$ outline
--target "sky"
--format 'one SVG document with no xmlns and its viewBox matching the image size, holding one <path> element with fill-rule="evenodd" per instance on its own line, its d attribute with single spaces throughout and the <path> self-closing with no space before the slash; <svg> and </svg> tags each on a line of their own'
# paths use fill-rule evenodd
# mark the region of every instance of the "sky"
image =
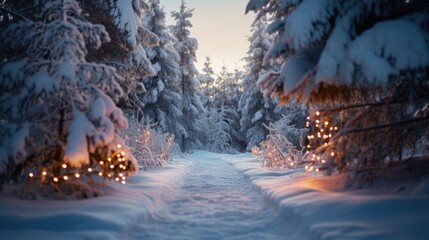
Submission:
<svg viewBox="0 0 429 240">
<path fill-rule="evenodd" d="M 223 65 L 227 66 L 229 70 L 233 70 L 235 66 L 242 67 L 244 63 L 241 59 L 245 57 L 249 47 L 247 38 L 250 34 L 250 27 L 254 17 L 252 14 L 244 15 L 245 9 L 248 0 L 186 0 L 187 7 L 195 9 L 194 14 L 191 20 L 193 27 L 191 30 L 191 36 L 197 39 L 199 43 L 199 48 L 197 51 L 197 61 L 196 66 L 201 73 L 206 56 L 210 56 L 212 63 L 212 67 L 217 74 Z M 174 20 L 171 17 L 171 11 L 180 11 L 181 0 L 161 0 L 161 6 L 163 4 L 168 15 L 167 22 L 170 25 L 174 24 Z"/>
</svg>

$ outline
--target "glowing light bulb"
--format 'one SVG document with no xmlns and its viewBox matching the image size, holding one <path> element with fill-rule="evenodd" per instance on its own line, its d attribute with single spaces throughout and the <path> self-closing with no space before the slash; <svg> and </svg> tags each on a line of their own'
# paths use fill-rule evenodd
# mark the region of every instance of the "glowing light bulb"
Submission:
<svg viewBox="0 0 429 240">
<path fill-rule="evenodd" d="M 100 176 L 103 176 L 103 173 L 101 172 L 100 171 L 98 175 Z"/>
<path fill-rule="evenodd" d="M 326 163 L 326 162 L 323 158 L 322 163 Z"/>
<path fill-rule="evenodd" d="M 99 162 L 101 166 L 102 165 L 104 164 L 104 161 L 101 161 Z"/>
<path fill-rule="evenodd" d="M 46 176 L 47 174 L 46 170 L 45 172 L 44 170 L 42 173 L 43 176 Z"/>
<path fill-rule="evenodd" d="M 110 158 L 108 158 L 109 163 L 112 159 Z"/>
<path fill-rule="evenodd" d="M 319 110 L 318 112 L 317 110 L 316 115 L 319 116 L 320 114 Z"/>
<path fill-rule="evenodd" d="M 92 172 L 94 170 L 92 168 L 88 168 L 88 172 Z"/>
<path fill-rule="evenodd" d="M 75 176 L 76 178 L 80 178 L 80 174 L 78 173 L 76 173 Z"/>
<path fill-rule="evenodd" d="M 122 185 L 123 183 L 125 186 L 126 182 L 127 181 L 122 181 Z"/>
<path fill-rule="evenodd" d="M 330 155 L 333 157 L 335 155 L 334 151 L 333 153 L 332 151 Z"/>
<path fill-rule="evenodd" d="M 54 177 L 53 180 L 54 182 L 58 182 L 60 180 L 56 177 Z"/>
<path fill-rule="evenodd" d="M 67 181 L 68 180 L 68 176 L 64 176 L 63 179 Z"/>
<path fill-rule="evenodd" d="M 115 179 L 116 183 L 117 182 L 120 180 L 117 176 Z"/>
<path fill-rule="evenodd" d="M 30 178 L 34 177 L 34 175 L 31 171 L 28 175 Z"/>
<path fill-rule="evenodd" d="M 117 146 L 117 148 L 121 148 L 122 147 L 119 143 Z"/>
<path fill-rule="evenodd" d="M 125 152 L 121 152 L 121 155 L 124 156 L 125 156 Z"/>
<path fill-rule="evenodd" d="M 112 176 L 109 172 L 108 177 L 110 178 Z"/>
<path fill-rule="evenodd" d="M 65 168 L 63 169 L 67 168 L 67 164 L 62 164 L 62 168 Z"/>
<path fill-rule="evenodd" d="M 326 120 L 324 124 L 327 126 L 329 125 L 329 122 L 327 121 Z"/>
<path fill-rule="evenodd" d="M 110 167 L 112 170 L 115 166 L 114 165 L 110 165 Z"/>
</svg>

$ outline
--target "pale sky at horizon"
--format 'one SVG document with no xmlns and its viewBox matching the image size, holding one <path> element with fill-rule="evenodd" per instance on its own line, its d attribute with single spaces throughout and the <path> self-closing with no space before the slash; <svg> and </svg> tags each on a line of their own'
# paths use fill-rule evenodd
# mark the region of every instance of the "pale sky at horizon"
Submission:
<svg viewBox="0 0 429 240">
<path fill-rule="evenodd" d="M 197 39 L 199 43 L 199 47 L 197 51 L 197 61 L 196 65 L 197 69 L 201 71 L 206 56 L 210 56 L 215 73 L 219 73 L 222 66 L 225 65 L 232 71 L 237 63 L 239 67 L 245 64 L 240 60 L 245 57 L 249 47 L 249 43 L 247 38 L 250 34 L 251 24 L 254 18 L 252 14 L 244 14 L 246 5 L 249 0 L 186 0 L 187 8 L 194 8 L 193 16 L 191 19 L 193 26 L 191 29 L 191 36 Z M 161 0 L 161 5 L 163 5 L 167 13 L 167 22 L 169 26 L 175 23 L 171 18 L 171 11 L 176 11 L 180 10 L 181 0 Z"/>
</svg>

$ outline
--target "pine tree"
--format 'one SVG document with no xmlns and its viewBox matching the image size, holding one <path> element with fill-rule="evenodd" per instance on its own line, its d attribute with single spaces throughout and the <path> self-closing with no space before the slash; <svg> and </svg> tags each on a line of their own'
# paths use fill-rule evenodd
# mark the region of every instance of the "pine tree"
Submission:
<svg viewBox="0 0 429 240">
<path fill-rule="evenodd" d="M 120 107 L 131 111 L 140 110 L 144 105 L 138 96 L 143 93 L 145 89 L 142 83 L 143 78 L 147 76 L 154 76 L 156 72 L 148 58 L 144 47 L 153 47 L 159 45 L 159 38 L 142 24 L 144 16 L 149 9 L 149 5 L 142 0 L 95 0 L 93 1 L 81 1 L 82 6 L 85 11 L 89 13 L 88 19 L 92 22 L 104 25 L 112 39 L 110 43 L 105 44 L 100 48 L 95 51 L 89 51 L 88 58 L 92 61 L 105 63 L 116 68 L 126 81 L 121 82 L 121 86 L 126 93 L 121 100 Z"/>
<path fill-rule="evenodd" d="M 161 8 L 159 0 L 149 0 L 150 10 L 145 16 L 144 23 L 148 30 L 159 36 L 160 42 L 159 46 L 145 49 L 149 58 L 156 71 L 156 75 L 152 77 L 146 77 L 144 80 L 146 91 L 143 95 L 143 101 L 146 105 L 143 109 L 144 119 L 146 124 L 155 123 L 158 129 L 164 132 L 174 133 L 177 136 L 181 136 L 187 133 L 181 121 L 183 115 L 181 109 L 182 98 L 179 85 L 179 65 L 180 57 L 174 48 L 173 43 L 175 39 L 169 32 L 166 26 L 165 17 L 165 11 Z"/>
<path fill-rule="evenodd" d="M 214 98 L 216 89 L 214 85 L 214 77 L 213 79 L 214 72 L 211 66 L 211 61 L 210 57 L 206 57 L 206 61 L 204 63 L 203 73 L 198 76 L 198 77 L 200 84 L 201 97 L 203 104 L 206 110 L 210 110 L 214 105 Z"/>
<path fill-rule="evenodd" d="M 117 133 L 122 129 L 127 127 L 127 120 L 114 103 L 124 94 L 119 84 L 123 79 L 113 68 L 102 64 L 91 63 L 86 61 L 87 48 L 98 48 L 102 43 L 110 40 L 103 26 L 91 24 L 82 18 L 80 6 L 73 0 L 56 0 L 52 1 L 40 1 L 34 15 L 27 17 L 21 17 L 14 23 L 10 24 L 0 32 L 1 45 L 8 47 L 6 55 L 10 56 L 0 64 L 0 94 L 2 102 L 0 106 L 0 115 L 3 119 L 0 123 L 0 184 L 26 182 L 25 186 L 40 186 L 44 192 L 47 188 L 65 194 L 74 194 L 75 189 L 84 191 L 82 183 L 94 174 L 125 183 L 126 176 L 136 171 L 138 167 L 134 158 L 124 148 L 124 143 Z M 87 197 L 87 192 L 80 197 Z"/>
<path fill-rule="evenodd" d="M 263 64 L 264 55 L 267 53 L 271 46 L 271 40 L 265 30 L 267 26 L 266 18 L 262 18 L 252 23 L 252 35 L 249 37 L 250 47 L 248 52 L 247 63 L 248 74 L 244 77 L 243 86 L 244 90 L 238 105 L 241 112 L 241 117 L 240 121 L 241 131 L 247 144 L 246 149 L 250 150 L 264 140 L 268 134 L 268 130 L 265 126 L 280 119 L 280 109 L 276 109 L 276 101 L 273 99 L 265 98 L 256 86 L 256 82 L 267 73 L 267 69 Z"/>
<path fill-rule="evenodd" d="M 227 116 L 235 113 L 234 112 L 230 113 L 233 110 L 222 105 L 219 109 L 213 108 L 205 112 L 203 116 L 198 121 L 199 129 L 203 130 L 201 131 L 200 136 L 203 136 L 203 141 L 205 148 L 209 151 L 220 153 L 235 153 L 236 151 L 233 147 L 234 136 L 238 134 L 235 131 L 232 126 L 233 120 Z"/>
<path fill-rule="evenodd" d="M 423 136 L 427 136 L 429 123 L 428 91 L 429 54 L 420 54 L 429 52 L 429 44 L 427 40 L 429 19 L 429 4 L 423 0 L 378 0 L 366 1 L 350 0 L 342 1 L 328 0 L 316 1 L 306 0 L 300 1 L 250 0 L 246 11 L 257 11 L 259 17 L 274 14 L 275 18 L 268 28 L 269 32 L 276 35 L 276 40 L 264 59 L 266 63 L 274 62 L 279 59 L 285 60 L 280 71 L 269 74 L 258 83 L 265 94 L 281 98 L 284 103 L 293 98 L 312 106 L 314 112 L 310 117 L 311 121 L 318 121 L 315 135 L 323 135 L 320 120 L 340 129 L 331 139 L 318 150 L 327 152 L 326 166 L 333 170 L 357 170 L 369 176 L 374 176 L 379 169 L 402 161 L 407 151 L 412 152 L 416 143 Z"/>
<path fill-rule="evenodd" d="M 193 25 L 189 19 L 193 16 L 193 9 L 188 9 L 184 0 L 182 0 L 181 6 L 179 12 L 173 11 L 171 16 L 176 20 L 176 24 L 172 28 L 173 37 L 174 35 L 177 40 L 176 49 L 179 54 L 180 58 L 179 68 L 180 66 L 179 78 L 183 101 L 182 109 L 183 115 L 183 122 L 186 132 L 181 135 L 181 147 L 183 151 L 186 151 L 199 146 L 198 140 L 195 136 L 197 131 L 196 121 L 199 117 L 200 113 L 204 111 L 204 109 L 197 91 L 198 81 L 196 77 L 198 72 L 194 65 L 196 58 L 196 51 L 198 47 L 198 43 L 196 39 L 190 37 L 190 29 Z"/>
</svg>

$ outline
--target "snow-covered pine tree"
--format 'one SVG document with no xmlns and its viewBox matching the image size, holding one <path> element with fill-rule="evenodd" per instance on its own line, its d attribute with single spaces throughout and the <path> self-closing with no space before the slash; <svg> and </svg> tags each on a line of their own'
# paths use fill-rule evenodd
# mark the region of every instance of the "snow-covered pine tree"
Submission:
<svg viewBox="0 0 429 240">
<path fill-rule="evenodd" d="M 50 193 L 72 194 L 80 190 L 85 191 L 81 197 L 88 197 L 84 182 L 93 174 L 125 183 L 126 176 L 136 171 L 138 167 L 134 158 L 126 151 L 123 141 L 118 135 L 119 130 L 127 127 L 127 120 L 113 102 L 124 94 L 119 84 L 124 79 L 111 67 L 86 61 L 87 48 L 97 48 L 104 42 L 109 41 L 109 37 L 103 26 L 91 24 L 83 19 L 79 5 L 73 0 L 54 0 L 52 1 L 38 1 L 35 6 L 36 14 L 26 17 L 21 17 L 14 23 L 7 26 L 0 31 L 1 45 L 9 47 L 1 50 L 9 52 L 9 57 L 0 64 L 0 93 L 2 100 L 0 111 L 2 118 L 0 125 L 0 184 L 25 182 L 25 191 L 32 185 Z"/>
<path fill-rule="evenodd" d="M 176 136 L 183 136 L 186 132 L 181 121 L 183 115 L 181 109 L 182 98 L 179 83 L 179 65 L 180 57 L 174 48 L 173 43 L 175 39 L 169 32 L 166 26 L 166 14 L 160 5 L 160 0 L 151 0 L 148 2 L 151 10 L 145 15 L 144 22 L 145 27 L 159 37 L 160 41 L 159 46 L 146 48 L 146 52 L 148 53 L 148 57 L 155 69 L 156 75 L 152 77 L 146 77 L 144 80 L 146 91 L 143 95 L 143 101 L 146 105 L 143 109 L 144 121 L 147 124 L 155 123 L 157 129 L 163 132 L 173 133 Z"/>
<path fill-rule="evenodd" d="M 424 0 L 372 0 L 368 1 L 350 0 L 341 1 L 331 0 L 314 1 L 310 0 L 287 1 L 267 0 L 250 0 L 246 11 L 257 11 L 259 17 L 274 14 L 275 18 L 268 28 L 269 32 L 276 35 L 275 43 L 265 57 L 265 63 L 273 62 L 279 59 L 286 59 L 280 71 L 272 73 L 258 83 L 265 94 L 281 97 L 284 102 L 292 97 L 313 106 L 316 110 L 320 110 L 318 118 L 332 116 L 341 124 L 339 133 L 332 138 L 326 148 L 332 169 L 347 170 L 357 169 L 374 176 L 372 172 L 389 164 L 396 164 L 405 158 L 406 149 L 411 150 L 421 136 L 427 136 L 429 123 L 429 87 L 429 54 L 429 27 L 429 3 Z"/>
<path fill-rule="evenodd" d="M 186 132 L 177 138 L 181 140 L 180 146 L 181 144 L 182 151 L 186 151 L 195 148 L 199 146 L 198 138 L 196 138 L 196 134 L 197 130 L 196 121 L 204 110 L 197 88 L 199 83 L 197 78 L 198 72 L 194 65 L 196 58 L 196 51 L 198 47 L 198 43 L 196 39 L 190 37 L 190 29 L 192 26 L 190 19 L 193 14 L 193 9 L 188 9 L 184 0 L 182 0 L 179 12 L 173 11 L 171 16 L 175 19 L 176 23 L 171 29 L 174 37 L 177 39 L 176 49 L 179 54 L 180 58 L 179 68 L 180 66 L 179 78 L 180 86 L 182 91 L 183 103 L 182 108 L 183 118 L 183 122 Z"/>
<path fill-rule="evenodd" d="M 246 149 L 250 150 L 255 146 L 262 142 L 268 134 L 268 129 L 263 126 L 267 126 L 272 122 L 279 120 L 281 116 L 280 109 L 276 107 L 276 100 L 264 97 L 256 85 L 259 78 L 267 73 L 267 69 L 263 64 L 264 55 L 267 53 L 271 46 L 271 40 L 269 36 L 265 31 L 267 24 L 267 19 L 262 17 L 252 24 L 252 33 L 249 39 L 250 45 L 247 58 L 247 73 L 244 78 L 243 84 L 243 91 L 238 106 L 241 113 L 241 117 L 240 122 L 241 130 L 244 140 L 247 144 Z"/>
<path fill-rule="evenodd" d="M 143 25 L 143 17 L 150 8 L 146 2 L 142 0 L 95 0 L 93 1 L 80 1 L 84 10 L 89 13 L 88 19 L 92 22 L 104 25 L 112 39 L 110 43 L 105 44 L 100 48 L 95 51 L 89 51 L 88 58 L 92 61 L 105 63 L 116 68 L 126 81 L 121 82 L 121 86 L 126 93 L 119 104 L 122 109 L 128 109 L 132 111 L 141 109 L 144 104 L 138 96 L 145 90 L 141 80 L 147 76 L 154 76 L 156 72 L 148 58 L 144 47 L 153 47 L 159 45 L 159 38 Z"/>
<path fill-rule="evenodd" d="M 203 147 L 209 151 L 220 153 L 236 153 L 232 145 L 233 140 L 233 136 L 237 134 L 231 125 L 234 121 L 227 116 L 235 113 L 227 113 L 234 110 L 233 109 L 222 106 L 219 109 L 213 108 L 205 112 L 201 118 L 199 119 L 197 123 L 201 131 L 200 135 L 203 136 L 203 143 L 206 147 Z"/>
<path fill-rule="evenodd" d="M 211 61 L 210 57 L 206 57 L 206 61 L 204 63 L 204 67 L 202 70 L 203 73 L 198 76 L 199 81 L 200 83 L 199 87 L 201 94 L 200 94 L 202 99 L 203 105 L 204 106 L 206 110 L 210 110 L 214 105 L 213 101 L 214 101 L 215 92 L 216 90 L 214 84 L 214 77 L 213 79 L 214 72 L 212 67 L 211 66 Z"/>
</svg>

